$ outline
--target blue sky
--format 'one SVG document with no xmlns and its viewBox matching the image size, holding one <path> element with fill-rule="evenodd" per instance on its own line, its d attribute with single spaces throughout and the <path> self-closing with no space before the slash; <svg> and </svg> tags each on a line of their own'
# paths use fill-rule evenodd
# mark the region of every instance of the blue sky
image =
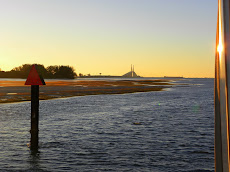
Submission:
<svg viewBox="0 0 230 172">
<path fill-rule="evenodd" d="M 70 65 L 74 67 L 77 73 L 92 74 L 122 75 L 128 71 L 131 64 L 135 65 L 136 72 L 140 75 L 145 76 L 153 76 L 178 75 L 188 77 L 214 77 L 214 58 L 217 11 L 217 5 L 218 1 L 210 0 L 114 0 L 41 0 L 37 1 L 33 0 L 0 0 L 0 19 L 1 23 L 0 32 L 0 68 L 3 70 L 8 70 L 25 63 L 40 63 L 46 66 L 51 65 Z"/>
</svg>

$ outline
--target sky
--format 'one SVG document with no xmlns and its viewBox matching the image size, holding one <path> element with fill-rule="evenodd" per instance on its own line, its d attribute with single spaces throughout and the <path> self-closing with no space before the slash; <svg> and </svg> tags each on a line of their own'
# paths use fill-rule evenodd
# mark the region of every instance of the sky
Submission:
<svg viewBox="0 0 230 172">
<path fill-rule="evenodd" d="M 138 75 L 146 77 L 176 76 L 191 77 L 214 77 L 214 68 L 216 29 L 218 0 L 19 0 L 0 0 L 0 68 L 4 71 L 8 71 L 23 64 L 31 64 L 35 63 L 42 64 L 46 67 L 50 65 L 69 65 L 74 67 L 77 73 L 96 75 L 122 75 L 130 71 L 131 64 L 134 65 L 135 71 Z"/>
</svg>

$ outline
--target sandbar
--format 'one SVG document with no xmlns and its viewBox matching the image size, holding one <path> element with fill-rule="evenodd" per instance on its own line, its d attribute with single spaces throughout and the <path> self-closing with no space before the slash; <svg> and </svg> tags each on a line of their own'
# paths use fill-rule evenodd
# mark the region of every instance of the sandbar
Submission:
<svg viewBox="0 0 230 172">
<path fill-rule="evenodd" d="M 39 98 L 41 100 L 45 100 L 57 98 L 63 98 L 77 96 L 95 95 L 104 94 L 122 94 L 140 92 L 157 91 L 161 91 L 165 88 L 173 87 L 171 86 L 175 85 L 169 80 L 56 80 L 52 81 L 48 80 L 44 86 L 39 87 L 40 91 Z M 30 101 L 30 86 L 25 86 L 25 81 L 0 81 L 0 103 L 8 103 L 26 101 Z"/>
</svg>

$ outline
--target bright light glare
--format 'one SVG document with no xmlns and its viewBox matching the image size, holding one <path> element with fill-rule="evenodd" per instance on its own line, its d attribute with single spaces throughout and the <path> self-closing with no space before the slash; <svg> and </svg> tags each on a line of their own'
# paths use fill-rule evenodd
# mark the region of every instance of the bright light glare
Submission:
<svg viewBox="0 0 230 172">
<path fill-rule="evenodd" d="M 217 51 L 220 53 L 222 53 L 223 49 L 223 47 L 222 43 L 217 46 Z"/>
</svg>

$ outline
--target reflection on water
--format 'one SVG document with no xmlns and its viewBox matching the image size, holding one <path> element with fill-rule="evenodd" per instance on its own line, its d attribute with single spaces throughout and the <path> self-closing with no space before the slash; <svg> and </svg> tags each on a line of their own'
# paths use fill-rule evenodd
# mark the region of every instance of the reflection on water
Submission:
<svg viewBox="0 0 230 172">
<path fill-rule="evenodd" d="M 29 166 L 29 170 L 34 171 L 36 171 L 40 169 L 40 152 L 38 151 L 32 151 L 31 150 L 30 155 L 28 159 Z"/>
<path fill-rule="evenodd" d="M 38 152 L 31 152 L 26 145 L 30 139 L 30 103 L 1 104 L 0 119 L 0 166 L 2 171 L 96 171 L 197 171 L 214 171 L 214 132 L 213 87 L 213 79 L 191 79 L 185 81 L 191 83 L 191 86 L 171 88 L 169 91 L 140 93 L 116 95 L 104 95 L 77 97 L 63 99 L 40 101 L 40 140 Z"/>
</svg>

